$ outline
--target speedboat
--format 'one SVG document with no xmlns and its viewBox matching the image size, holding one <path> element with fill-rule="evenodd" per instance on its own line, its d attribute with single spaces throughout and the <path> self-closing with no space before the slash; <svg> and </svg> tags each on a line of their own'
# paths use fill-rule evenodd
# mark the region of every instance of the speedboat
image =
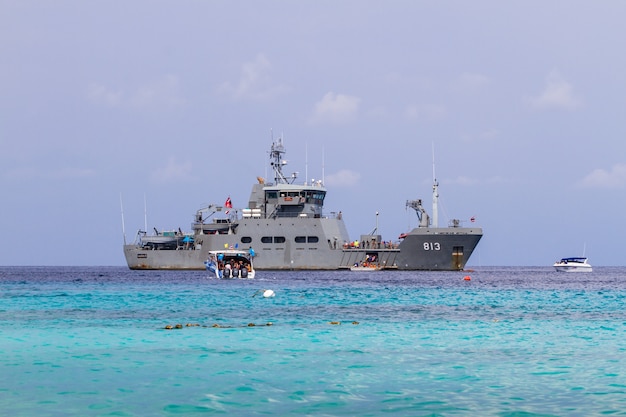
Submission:
<svg viewBox="0 0 626 417">
<path fill-rule="evenodd" d="M 572 257 L 568 258 L 563 258 L 552 265 L 556 271 L 565 272 L 592 272 L 592 266 L 588 263 L 587 258 L 583 257 Z"/>
<path fill-rule="evenodd" d="M 240 278 L 249 279 L 253 279 L 255 275 L 255 271 L 252 264 L 253 252 L 231 249 L 227 249 L 220 251 L 209 251 L 209 257 L 204 263 L 207 271 L 218 279 Z"/>
</svg>

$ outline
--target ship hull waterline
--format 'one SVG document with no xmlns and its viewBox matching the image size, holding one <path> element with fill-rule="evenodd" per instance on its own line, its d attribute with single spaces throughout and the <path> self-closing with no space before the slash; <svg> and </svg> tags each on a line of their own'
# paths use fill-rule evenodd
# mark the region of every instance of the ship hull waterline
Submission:
<svg viewBox="0 0 626 417">
<path fill-rule="evenodd" d="M 464 269 L 467 262 L 482 236 L 481 229 L 461 228 L 416 228 L 405 237 L 399 244 L 392 247 L 368 247 L 348 248 L 328 242 L 320 242 L 316 245 L 297 244 L 288 238 L 283 245 L 255 245 L 255 269 L 260 270 L 335 270 L 348 269 L 366 257 L 375 255 L 381 269 L 440 271 L 459 271 Z M 218 250 L 226 247 L 243 246 L 237 242 L 236 235 L 210 235 L 208 240 L 199 248 L 192 250 L 150 250 L 137 245 L 124 245 L 124 252 L 129 268 L 135 270 L 204 270 L 209 250 Z"/>
</svg>

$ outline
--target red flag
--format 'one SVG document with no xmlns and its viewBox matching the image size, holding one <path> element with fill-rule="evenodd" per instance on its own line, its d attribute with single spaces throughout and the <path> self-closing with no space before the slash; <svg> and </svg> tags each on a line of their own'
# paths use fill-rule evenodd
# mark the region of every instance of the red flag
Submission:
<svg viewBox="0 0 626 417">
<path fill-rule="evenodd" d="M 475 216 L 472 216 L 470 220 L 471 222 L 475 222 L 476 218 L 475 220 Z"/>
<path fill-rule="evenodd" d="M 228 209 L 232 208 L 232 204 L 230 196 L 226 199 L 225 206 Z M 229 214 L 230 210 L 226 210 L 225 213 L 225 214 Z"/>
</svg>

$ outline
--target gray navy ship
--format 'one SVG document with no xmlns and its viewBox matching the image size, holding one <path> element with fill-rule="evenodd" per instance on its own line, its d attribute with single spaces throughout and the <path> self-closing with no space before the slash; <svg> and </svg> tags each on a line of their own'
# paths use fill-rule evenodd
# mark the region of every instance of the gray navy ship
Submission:
<svg viewBox="0 0 626 417">
<path fill-rule="evenodd" d="M 274 173 L 273 183 L 257 176 L 257 183 L 253 185 L 246 209 L 233 208 L 230 197 L 221 205 L 213 204 L 196 211 L 189 234 L 180 230 L 147 232 L 139 229 L 133 244 L 124 244 L 124 254 L 129 268 L 136 270 L 203 270 L 210 251 L 231 249 L 248 250 L 253 257 L 256 270 L 329 270 L 348 269 L 360 266 L 374 266 L 378 269 L 455 271 L 463 269 L 482 236 L 482 228 L 462 227 L 460 220 L 452 220 L 447 227 L 437 227 L 438 183 L 433 182 L 433 222 L 424 208 L 421 200 L 408 200 L 405 205 L 415 211 L 420 224 L 409 232 L 401 234 L 396 241 L 385 241 L 375 230 L 354 240 L 350 239 L 341 212 L 323 212 L 327 190 L 321 180 L 296 185 L 296 174 L 286 178 L 283 174 L 285 148 L 280 137 L 271 144 L 270 163 Z"/>
</svg>

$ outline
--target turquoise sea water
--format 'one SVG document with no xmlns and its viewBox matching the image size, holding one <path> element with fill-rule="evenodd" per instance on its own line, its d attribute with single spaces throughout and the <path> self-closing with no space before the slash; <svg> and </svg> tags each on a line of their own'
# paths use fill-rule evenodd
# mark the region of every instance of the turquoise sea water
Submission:
<svg viewBox="0 0 626 417">
<path fill-rule="evenodd" d="M 415 416 L 561 416 L 626 415 L 626 268 L 595 268 L 592 274 L 559 274 L 548 268 L 482 268 L 473 272 L 287 272 L 259 271 L 256 280 L 210 280 L 204 272 L 132 271 L 119 267 L 52 268 L 0 267 L 0 411 L 7 416 L 139 416 L 254 415 L 377 416 L 393 414 Z M 273 289 L 277 296 L 264 299 L 258 290 Z"/>
</svg>

